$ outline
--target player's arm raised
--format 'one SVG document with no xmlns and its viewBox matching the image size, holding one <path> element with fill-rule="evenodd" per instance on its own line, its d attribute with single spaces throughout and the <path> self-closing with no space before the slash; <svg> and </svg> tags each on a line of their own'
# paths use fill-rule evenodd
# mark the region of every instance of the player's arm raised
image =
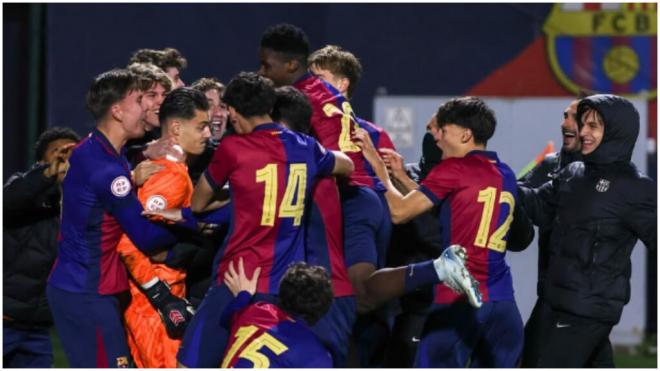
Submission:
<svg viewBox="0 0 660 371">
<path fill-rule="evenodd" d="M 347 155 L 340 151 L 332 151 L 335 158 L 335 163 L 332 172 L 333 175 L 346 176 L 354 171 L 354 163 Z"/>
<path fill-rule="evenodd" d="M 404 197 L 394 186 L 391 181 L 385 164 L 374 147 L 369 134 L 363 129 L 358 129 L 353 139 L 362 150 L 364 156 L 370 164 L 378 177 L 386 188 L 385 196 L 389 207 L 393 223 L 397 224 L 404 223 L 416 216 L 433 207 L 433 203 L 427 196 L 420 192 L 415 190 L 410 192 Z"/>
</svg>

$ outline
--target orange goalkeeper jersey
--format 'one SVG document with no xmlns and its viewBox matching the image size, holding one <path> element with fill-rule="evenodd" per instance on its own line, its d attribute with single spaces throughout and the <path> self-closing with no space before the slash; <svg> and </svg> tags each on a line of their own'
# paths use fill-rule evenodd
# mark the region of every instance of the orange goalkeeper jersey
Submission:
<svg viewBox="0 0 660 371">
<path fill-rule="evenodd" d="M 170 286 L 172 294 L 183 298 L 185 294 L 185 271 L 171 268 L 163 264 L 154 263 L 133 245 L 127 235 L 123 235 L 117 248 L 131 278 L 129 282 L 131 297 L 131 302 L 125 312 L 126 327 L 131 353 L 138 367 L 143 368 L 176 368 L 176 354 L 181 340 L 170 339 L 156 310 L 150 303 L 139 287 L 156 277 L 165 282 Z M 161 159 L 152 161 L 165 167 L 150 177 L 138 191 L 138 197 L 145 209 L 150 210 L 190 207 L 193 188 L 186 164 Z"/>
</svg>

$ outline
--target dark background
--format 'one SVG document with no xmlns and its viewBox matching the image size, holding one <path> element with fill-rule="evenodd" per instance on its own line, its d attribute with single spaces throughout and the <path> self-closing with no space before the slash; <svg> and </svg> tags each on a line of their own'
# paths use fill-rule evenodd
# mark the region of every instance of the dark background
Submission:
<svg viewBox="0 0 660 371">
<path fill-rule="evenodd" d="M 176 47 L 188 59 L 189 65 L 181 74 L 187 84 L 203 76 L 215 76 L 225 83 L 239 71 L 258 69 L 257 51 L 261 35 L 267 27 L 282 22 L 292 23 L 306 30 L 313 51 L 330 43 L 343 46 L 360 58 L 365 72 L 353 100 L 355 109 L 363 118 L 372 119 L 372 101 L 375 94 L 460 95 L 517 54 L 534 39 L 542 35 L 541 27 L 552 4 L 133 4 L 4 4 L 4 177 L 34 162 L 31 149 L 38 133 L 50 125 L 71 126 L 83 136 L 92 126 L 91 116 L 84 109 L 84 94 L 94 76 L 113 67 L 124 67 L 132 53 L 141 48 Z"/>
</svg>

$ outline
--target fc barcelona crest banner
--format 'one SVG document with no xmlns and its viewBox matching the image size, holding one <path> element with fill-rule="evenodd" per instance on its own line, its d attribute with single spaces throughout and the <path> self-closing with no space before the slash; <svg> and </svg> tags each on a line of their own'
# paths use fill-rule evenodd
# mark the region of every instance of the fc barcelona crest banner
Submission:
<svg viewBox="0 0 660 371">
<path fill-rule="evenodd" d="M 574 93 L 583 90 L 591 92 L 604 93 L 651 98 L 655 97 L 657 89 L 657 4 L 653 3 L 568 3 L 555 4 L 543 27 L 547 38 L 547 50 L 552 70 L 563 86 Z"/>
</svg>

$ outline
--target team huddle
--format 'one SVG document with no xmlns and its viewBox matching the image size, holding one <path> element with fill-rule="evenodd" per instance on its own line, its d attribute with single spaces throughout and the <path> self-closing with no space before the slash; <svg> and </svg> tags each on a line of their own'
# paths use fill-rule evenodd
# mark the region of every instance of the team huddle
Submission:
<svg viewBox="0 0 660 371">
<path fill-rule="evenodd" d="M 260 71 L 239 73 L 225 86 L 212 78 L 203 78 L 186 88 L 178 75 L 180 65 L 157 63 L 171 50 L 136 53 L 127 67 L 98 74 L 90 87 L 85 101 L 97 124 L 95 129 L 72 149 L 61 185 L 62 205 L 58 255 L 47 283 L 47 299 L 70 367 L 386 367 L 383 329 L 393 322 L 399 298 L 428 293 L 429 298 L 413 335 L 403 335 L 409 355 L 399 367 L 516 367 L 522 365 L 546 367 L 604 365 L 612 359 L 608 336 L 629 297 L 630 253 L 638 237 L 650 248 L 656 248 L 656 212 L 655 183 L 638 173 L 630 161 L 640 122 L 636 109 L 624 98 L 598 94 L 577 101 L 571 113 L 576 125 L 571 137 L 582 141 L 577 162 L 563 164 L 552 177 L 540 183 L 518 182 L 511 168 L 485 147 L 497 128 L 494 112 L 478 97 L 453 98 L 440 106 L 428 123 L 420 167 L 405 165 L 385 130 L 355 114 L 349 102 L 363 69 L 354 55 L 338 46 L 328 46 L 311 53 L 306 34 L 296 26 L 281 23 L 266 30 L 260 42 Z M 543 294 L 538 297 L 546 312 L 535 331 L 527 332 L 515 301 L 512 275 L 505 258 L 507 250 L 520 251 L 532 243 L 534 223 L 542 228 L 548 259 L 543 265 Z M 188 283 L 203 267 L 210 273 L 195 301 L 189 296 L 196 288 Z M 392 259 L 396 237 L 408 259 Z M 557 321 L 570 323 L 572 333 L 567 334 Z"/>
</svg>

